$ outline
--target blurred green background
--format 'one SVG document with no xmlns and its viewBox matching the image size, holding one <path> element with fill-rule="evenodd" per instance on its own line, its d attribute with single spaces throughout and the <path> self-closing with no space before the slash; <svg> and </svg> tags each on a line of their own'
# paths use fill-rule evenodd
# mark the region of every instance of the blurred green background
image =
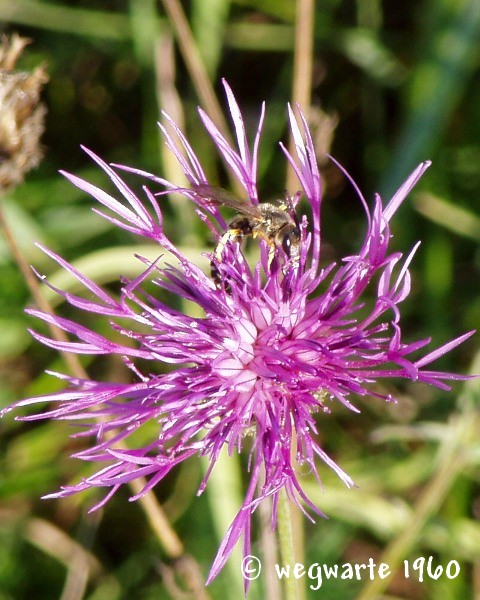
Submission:
<svg viewBox="0 0 480 600">
<path fill-rule="evenodd" d="M 394 219 L 392 248 L 407 253 L 418 240 L 423 242 L 412 265 L 413 289 L 402 310 L 405 341 L 430 336 L 437 346 L 480 324 L 479 270 L 480 208 L 480 3 L 476 0 L 422 0 L 417 2 L 320 0 L 315 3 L 311 91 L 312 113 L 336 125 L 329 151 L 348 170 L 370 202 L 377 191 L 387 200 L 417 163 L 428 158 L 434 163 Z M 18 66 L 25 71 L 45 62 L 50 78 L 43 95 L 48 111 L 44 137 L 45 159 L 23 184 L 2 197 L 3 210 L 29 262 L 64 288 L 72 285 L 33 244 L 41 241 L 106 286 L 139 270 L 132 256 L 137 241 L 91 212 L 92 201 L 56 173 L 65 169 L 104 186 L 109 185 L 80 149 L 81 143 L 110 160 L 175 178 L 156 125 L 163 107 L 179 120 L 213 180 L 225 182 L 225 175 L 206 139 L 195 110 L 203 99 L 181 52 L 164 2 L 107 0 L 55 2 L 1 0 L 0 19 L 2 33 L 16 32 L 33 39 Z M 331 519 L 306 527 L 303 563 L 337 564 L 374 561 L 400 564 L 400 573 L 389 579 L 388 598 L 480 598 L 480 456 L 477 384 L 457 385 L 448 394 L 419 385 L 399 384 L 399 403 L 391 407 L 366 398 L 358 402 L 361 416 L 339 409 L 319 420 L 323 447 L 353 478 L 360 488 L 348 491 L 323 467 L 325 493 L 305 475 L 306 490 Z M 0 422 L 0 600 L 87 598 L 93 600 L 179 598 L 166 555 L 151 531 L 138 504 L 128 502 L 129 490 L 120 490 L 103 510 L 88 516 L 87 509 L 99 498 L 92 493 L 58 501 L 39 499 L 63 483 L 77 481 L 87 472 L 83 464 L 68 457 L 80 442 L 70 440 L 71 425 L 63 423 L 19 423 L 10 414 Z M 269 197 L 284 193 L 287 170 L 277 142 L 287 140 L 286 103 L 292 99 L 297 3 L 293 0 L 194 0 L 182 3 L 209 80 L 224 107 L 221 76 L 229 80 L 253 135 L 262 100 L 268 103 L 259 167 L 260 190 Z M 19 398 L 49 392 L 60 385 L 43 371 L 65 369 L 60 356 L 32 341 L 26 327 L 40 326 L 22 312 L 32 299 L 6 245 L 0 239 L 0 403 L 2 407 Z M 231 483 L 219 476 L 199 499 L 195 495 L 206 465 L 192 459 L 155 489 L 186 549 L 198 562 L 205 578 L 220 541 L 223 515 L 239 507 L 234 474 L 226 463 Z M 358 251 L 365 229 L 364 215 L 351 187 L 331 164 L 322 164 L 325 186 L 323 221 L 325 261 Z M 176 205 L 166 207 L 166 225 L 172 240 L 200 257 L 213 246 L 204 227 Z M 404 577 L 402 560 L 433 556 L 435 565 L 458 561 L 461 575 L 453 579 Z M 376 592 L 364 582 L 331 579 L 318 592 L 306 587 L 300 598 L 374 598 Z M 438 368 L 465 373 L 475 369 L 478 335 L 437 363 Z M 236 557 L 207 590 L 211 598 L 242 598 Z M 122 377 L 121 364 L 110 358 L 82 361 L 93 377 Z M 251 585 L 251 599 L 267 598 L 262 577 Z M 88 325 L 106 331 L 103 320 L 76 314 Z M 72 316 L 72 311 L 50 296 L 60 314 Z M 253 553 L 260 554 L 258 533 L 254 531 Z M 156 256 L 158 248 L 141 249 Z"/>
</svg>

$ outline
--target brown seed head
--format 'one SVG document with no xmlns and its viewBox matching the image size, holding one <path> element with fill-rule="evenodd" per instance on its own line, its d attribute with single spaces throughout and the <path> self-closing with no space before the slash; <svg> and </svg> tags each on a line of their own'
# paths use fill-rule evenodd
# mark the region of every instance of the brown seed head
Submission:
<svg viewBox="0 0 480 600">
<path fill-rule="evenodd" d="M 37 67 L 33 72 L 23 72 L 14 70 L 15 65 L 25 46 L 29 43 L 28 39 L 14 35 L 10 38 L 2 36 L 0 47 L 0 190 L 5 190 L 22 182 L 26 172 L 38 165 L 43 155 L 43 150 L 40 144 L 40 137 L 44 129 L 45 106 L 40 101 L 40 95 L 43 85 L 47 82 L 48 77 L 44 66 Z"/>
</svg>

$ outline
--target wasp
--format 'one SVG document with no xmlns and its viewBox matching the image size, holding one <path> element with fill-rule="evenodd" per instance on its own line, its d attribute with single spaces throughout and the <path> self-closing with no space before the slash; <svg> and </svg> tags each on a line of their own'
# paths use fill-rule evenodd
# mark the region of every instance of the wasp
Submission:
<svg viewBox="0 0 480 600">
<path fill-rule="evenodd" d="M 204 184 L 200 184 L 193 189 L 199 196 L 218 206 L 226 206 L 235 210 L 238 214 L 229 222 L 227 231 L 221 237 L 215 249 L 211 265 L 211 276 L 217 287 L 222 287 L 222 280 L 217 264 L 222 261 L 222 255 L 226 244 L 233 242 L 241 242 L 245 237 L 260 238 L 266 241 L 269 246 L 268 266 L 270 267 L 275 255 L 275 248 L 281 248 L 293 265 L 298 265 L 301 234 L 299 222 L 295 212 L 292 197 L 286 195 L 285 201 L 279 200 L 277 205 L 265 202 L 255 205 L 245 199 L 239 198 L 224 189 Z"/>
</svg>

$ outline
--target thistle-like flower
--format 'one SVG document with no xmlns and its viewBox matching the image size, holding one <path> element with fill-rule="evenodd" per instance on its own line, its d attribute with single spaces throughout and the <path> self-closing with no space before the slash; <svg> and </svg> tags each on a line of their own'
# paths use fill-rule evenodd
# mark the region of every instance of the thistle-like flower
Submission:
<svg viewBox="0 0 480 600">
<path fill-rule="evenodd" d="M 93 487 L 111 488 L 99 507 L 123 484 L 141 476 L 149 478 L 142 495 L 162 480 L 175 466 L 194 455 L 208 456 L 211 465 L 199 490 L 203 489 L 222 449 L 249 452 L 249 483 L 243 504 L 225 536 L 211 570 L 209 580 L 216 576 L 243 533 L 245 554 L 249 553 L 251 515 L 260 501 L 270 495 L 275 505 L 282 489 L 304 507 L 322 514 L 306 497 L 292 462 L 307 465 L 319 480 L 318 459 L 333 469 L 348 488 L 354 481 L 322 450 L 316 435 L 325 414 L 338 402 L 357 413 L 353 398 L 377 396 L 391 402 L 394 398 L 375 391 L 374 383 L 382 378 L 403 378 L 449 389 L 445 381 L 463 379 L 460 375 L 428 369 L 429 364 L 467 339 L 472 331 L 418 358 L 418 351 L 430 342 L 426 339 L 406 343 L 402 341 L 399 304 L 410 294 L 409 266 L 416 248 L 403 258 L 399 252 L 388 253 L 390 219 L 430 163 L 420 163 L 385 207 L 377 195 L 372 210 L 346 172 L 366 214 L 366 236 L 358 254 L 344 258 L 341 264 L 321 265 L 321 182 L 310 131 L 300 110 L 297 117 L 289 106 L 290 127 L 295 143 L 295 155 L 280 147 L 297 175 L 302 194 L 311 208 L 298 222 L 299 246 L 294 260 L 282 246 L 261 239 L 259 264 L 249 265 L 236 238 L 221 238 L 227 227 L 215 203 L 202 190 L 210 189 L 199 159 L 174 121 L 169 129 L 161 128 L 168 147 L 179 162 L 191 186 L 187 189 L 146 172 L 130 169 L 163 189 L 154 193 L 144 186 L 145 198 L 142 202 L 113 169 L 90 151 L 86 152 L 107 174 L 125 201 L 121 201 L 72 174 L 64 175 L 109 210 L 102 216 L 129 232 L 154 240 L 176 258 L 179 264 L 161 266 L 161 259 L 148 263 L 140 277 L 122 283 L 120 297 L 114 297 L 49 249 L 44 251 L 85 286 L 89 299 L 57 290 L 71 306 L 107 317 L 115 334 L 111 340 L 68 319 L 29 310 L 30 314 L 60 327 L 77 340 L 64 344 L 32 331 L 35 338 L 50 347 L 79 354 L 120 354 L 132 372 L 132 383 L 81 380 L 60 374 L 70 385 L 66 391 L 23 400 L 8 408 L 48 402 L 54 405 L 29 419 L 47 418 L 80 422 L 85 429 L 76 435 L 93 436 L 95 443 L 75 456 L 102 466 L 78 485 L 66 487 L 48 497 L 61 497 Z M 164 234 L 160 201 L 163 194 L 178 192 L 194 203 L 198 214 L 222 246 L 212 255 L 217 281 L 185 257 Z M 242 115 L 228 84 L 224 84 L 238 147 L 234 150 L 205 113 L 199 110 L 202 123 L 253 207 L 260 202 L 256 178 L 257 155 L 264 116 L 264 105 L 253 144 L 249 145 Z M 183 314 L 142 289 L 142 283 L 152 278 L 159 287 L 194 303 L 202 310 L 202 317 Z M 158 425 L 158 434 L 144 447 L 132 447 L 128 437 L 152 420 Z M 175 365 L 165 373 L 156 374 L 160 362 Z M 142 373 L 137 361 L 151 366 Z"/>
</svg>

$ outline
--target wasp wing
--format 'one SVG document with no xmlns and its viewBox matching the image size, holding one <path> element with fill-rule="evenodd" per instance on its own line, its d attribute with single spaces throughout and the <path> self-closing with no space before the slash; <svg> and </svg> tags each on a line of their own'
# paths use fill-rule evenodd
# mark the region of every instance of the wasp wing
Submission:
<svg viewBox="0 0 480 600">
<path fill-rule="evenodd" d="M 258 208 L 258 207 L 252 204 L 248 200 L 237 197 L 223 188 L 202 183 L 202 184 L 193 185 L 192 188 L 195 193 L 202 198 L 218 206 L 226 206 L 231 208 L 244 215 L 250 216 L 256 219 L 262 219 L 262 214 Z"/>
</svg>

